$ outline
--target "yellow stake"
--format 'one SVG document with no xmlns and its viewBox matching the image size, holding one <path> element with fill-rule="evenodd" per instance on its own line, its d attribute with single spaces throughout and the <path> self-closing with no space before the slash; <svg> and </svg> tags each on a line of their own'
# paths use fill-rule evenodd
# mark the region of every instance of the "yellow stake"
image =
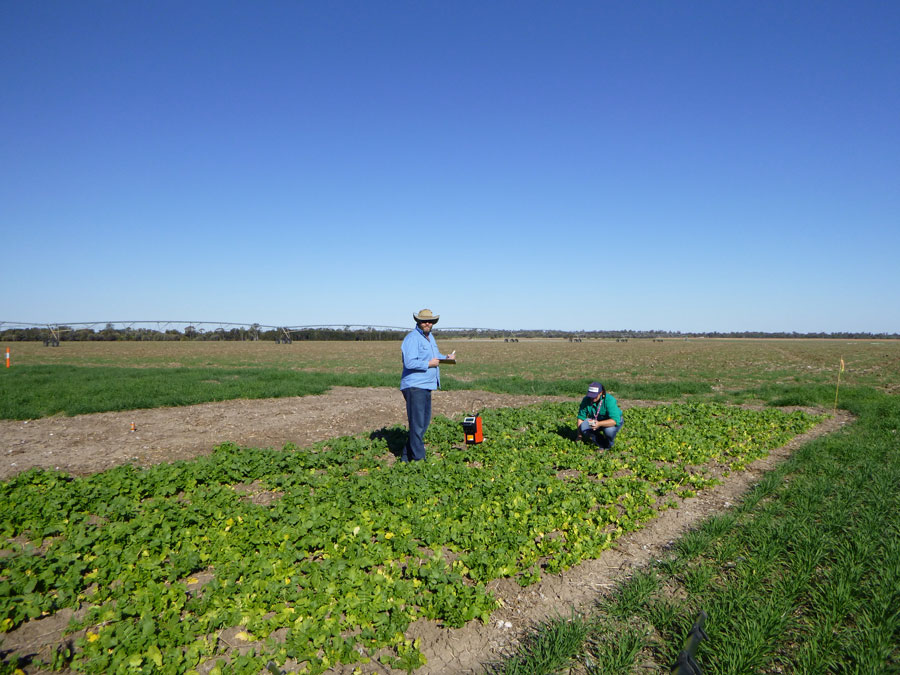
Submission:
<svg viewBox="0 0 900 675">
<path fill-rule="evenodd" d="M 840 362 L 840 366 L 837 381 L 835 400 L 833 411 L 833 414 L 836 414 L 836 409 L 838 401 L 838 393 L 840 382 L 841 373 L 844 371 L 845 367 L 844 361 L 841 355 Z"/>
</svg>

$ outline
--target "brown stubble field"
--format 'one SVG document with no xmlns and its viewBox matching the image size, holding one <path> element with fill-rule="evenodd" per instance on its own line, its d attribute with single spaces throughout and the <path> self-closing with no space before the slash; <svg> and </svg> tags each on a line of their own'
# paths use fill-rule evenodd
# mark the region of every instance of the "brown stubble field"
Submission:
<svg viewBox="0 0 900 675">
<path fill-rule="evenodd" d="M 659 342 L 643 339 L 570 342 L 563 339 L 522 339 L 518 342 L 505 342 L 501 339 L 459 339 L 437 333 L 436 337 L 443 352 L 457 350 L 457 365 L 444 368 L 445 375 L 464 382 L 485 378 L 516 377 L 539 380 L 597 378 L 620 382 L 651 382 L 682 381 L 708 383 L 717 394 L 769 384 L 781 387 L 836 384 L 841 358 L 845 364 L 840 386 L 870 386 L 892 394 L 900 389 L 900 340 L 788 339 L 669 339 Z M 65 364 L 81 366 L 152 367 L 273 367 L 297 370 L 344 373 L 400 373 L 399 342 L 295 342 L 287 346 L 266 342 L 185 341 L 181 342 L 63 342 L 59 348 L 45 347 L 40 343 L 10 343 L 12 364 Z"/>
</svg>

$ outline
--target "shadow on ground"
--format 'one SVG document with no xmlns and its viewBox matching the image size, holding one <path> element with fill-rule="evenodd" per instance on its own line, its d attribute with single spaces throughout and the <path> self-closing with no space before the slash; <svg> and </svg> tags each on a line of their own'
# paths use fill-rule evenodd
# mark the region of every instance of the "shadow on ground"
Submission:
<svg viewBox="0 0 900 675">
<path fill-rule="evenodd" d="M 408 430 L 398 427 L 384 427 L 370 433 L 369 440 L 383 440 L 387 443 L 389 451 L 396 457 L 399 458 L 406 443 L 408 438 Z"/>
</svg>

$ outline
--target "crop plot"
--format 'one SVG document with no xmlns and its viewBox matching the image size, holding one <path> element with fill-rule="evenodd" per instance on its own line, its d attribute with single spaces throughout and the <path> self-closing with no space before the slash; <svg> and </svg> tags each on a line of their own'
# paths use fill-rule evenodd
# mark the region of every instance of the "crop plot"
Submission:
<svg viewBox="0 0 900 675">
<path fill-rule="evenodd" d="M 125 466 L 80 479 L 58 472 L 29 471 L 0 486 L 4 556 L 0 560 L 0 630 L 7 633 L 63 610 L 78 609 L 70 625 L 72 647 L 40 656 L 50 665 L 88 672 L 188 672 L 215 664 L 234 672 L 258 673 L 269 659 L 290 669 L 320 672 L 339 663 L 364 665 L 370 661 L 412 670 L 424 659 L 405 631 L 420 617 L 452 626 L 489 618 L 497 600 L 485 589 L 490 580 L 508 576 L 524 586 L 601 554 L 623 533 L 634 530 L 674 503 L 672 497 L 693 495 L 815 425 L 820 419 L 802 412 L 756 411 L 714 404 L 677 404 L 629 410 L 614 452 L 601 453 L 572 439 L 572 403 L 484 411 L 486 442 L 477 446 L 460 446 L 459 422 L 438 417 L 426 436 L 431 455 L 427 462 L 405 466 L 392 460 L 400 429 L 318 443 L 311 451 L 249 449 L 224 444 L 212 456 L 140 470 Z"/>
</svg>

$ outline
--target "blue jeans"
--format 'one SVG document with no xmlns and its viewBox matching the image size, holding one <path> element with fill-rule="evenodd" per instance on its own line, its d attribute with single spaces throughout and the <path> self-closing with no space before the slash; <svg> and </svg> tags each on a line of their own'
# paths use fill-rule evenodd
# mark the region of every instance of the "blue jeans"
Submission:
<svg viewBox="0 0 900 675">
<path fill-rule="evenodd" d="M 408 440 L 401 453 L 401 461 L 405 462 L 425 459 L 424 435 L 431 421 L 431 390 L 413 387 L 401 390 L 405 400 L 409 425 L 409 431 Z"/>
<path fill-rule="evenodd" d="M 602 448 L 609 449 L 613 447 L 616 435 L 622 428 L 622 424 L 612 427 L 600 427 L 595 431 L 590 428 L 587 420 L 585 420 L 579 425 L 579 429 L 585 439 L 595 442 Z"/>
</svg>

